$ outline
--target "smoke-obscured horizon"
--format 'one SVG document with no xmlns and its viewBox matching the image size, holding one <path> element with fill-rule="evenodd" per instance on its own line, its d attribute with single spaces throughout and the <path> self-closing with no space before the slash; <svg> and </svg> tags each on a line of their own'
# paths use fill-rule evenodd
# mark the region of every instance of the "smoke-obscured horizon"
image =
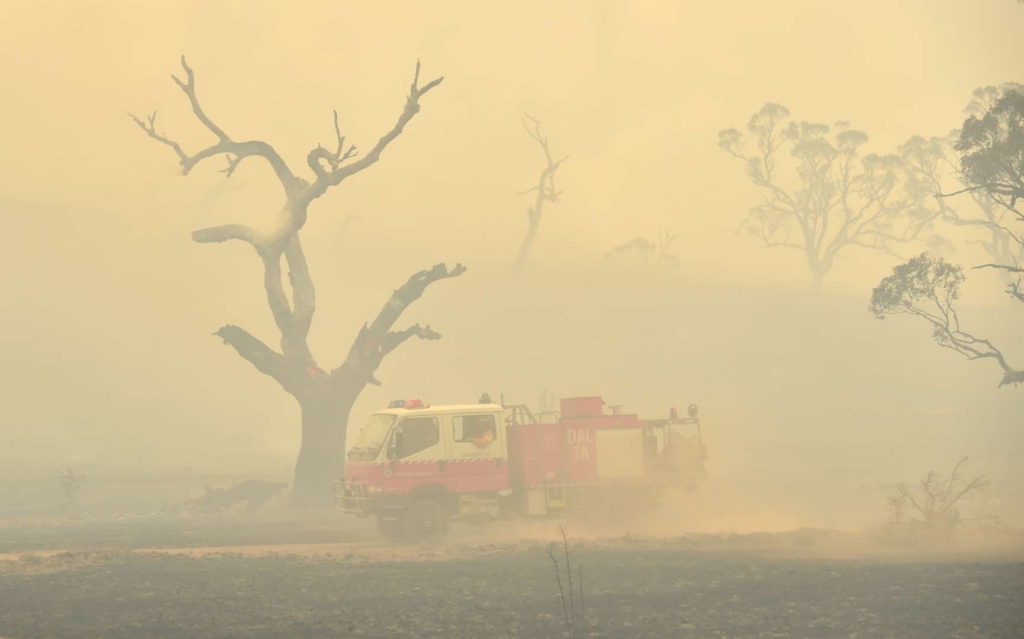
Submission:
<svg viewBox="0 0 1024 639">
<path fill-rule="evenodd" d="M 856 249 L 834 266 L 821 297 L 810 295 L 810 278 L 799 253 L 764 248 L 735 230 L 758 198 L 739 165 L 716 147 L 719 129 L 742 126 L 765 101 L 786 104 L 797 121 L 849 121 L 870 135 L 869 150 L 887 153 L 912 135 L 945 135 L 959 124 L 973 88 L 1019 80 L 1021 8 L 1012 2 L 866 2 L 855 6 L 798 0 L 774 3 L 578 2 L 419 6 L 391 3 L 251 7 L 248 3 L 84 3 L 73 6 L 22 3 L 0 25 L 0 63 L 6 88 L 0 96 L 0 206 L 5 222 L 0 259 L 0 474 L 53 474 L 57 468 L 288 474 L 300 442 L 296 403 L 211 334 L 224 323 L 241 325 L 274 347 L 278 337 L 264 299 L 260 263 L 248 245 L 196 245 L 188 235 L 197 228 L 228 222 L 266 223 L 281 209 L 280 189 L 262 161 L 249 158 L 227 182 L 216 159 L 182 178 L 173 153 L 144 136 L 125 114 L 158 112 L 158 129 L 193 151 L 212 141 L 169 76 L 187 54 L 207 113 L 232 136 L 270 141 L 298 173 L 310 148 L 332 144 L 331 109 L 338 109 L 342 133 L 366 150 L 395 122 L 419 58 L 425 79 L 444 74 L 445 82 L 423 99 L 422 111 L 375 165 L 314 203 L 302 235 L 318 295 L 310 345 L 322 368 L 338 366 L 359 328 L 411 273 L 439 262 L 467 264 L 465 276 L 433 285 L 400 322 L 429 324 L 445 336 L 438 342 L 411 341 L 389 357 L 378 372 L 384 386 L 366 389 L 352 414 L 350 433 L 391 398 L 419 396 L 432 403 L 472 401 L 482 392 L 533 405 L 544 390 L 559 396 L 599 394 L 651 418 L 692 402 L 701 405 L 711 478 L 737 500 L 744 486 L 757 487 L 735 506 L 758 502 L 787 522 L 841 525 L 852 494 L 876 495 L 878 486 L 946 468 L 970 454 L 972 470 L 991 475 L 1006 514 L 1024 519 L 1019 487 L 1023 390 L 995 387 L 1002 373 L 992 362 L 970 362 L 933 344 L 927 327 L 906 317 L 877 321 L 866 311 L 871 289 L 898 260 Z M 562 201 L 548 208 L 525 274 L 513 278 L 510 267 L 526 227 L 527 189 L 534 184 L 544 159 L 519 122 L 524 112 L 539 117 L 556 156 L 571 155 L 557 175 Z M 1024 366 L 1019 310 L 1011 309 L 995 274 L 969 270 L 961 317 Z M 653 240 L 670 229 L 679 267 L 669 273 L 608 263 L 607 251 L 637 236 Z M 958 248 L 950 259 L 971 267 L 985 257 L 969 233 L 943 228 Z M 907 257 L 924 249 L 911 244 L 899 250 Z"/>
</svg>

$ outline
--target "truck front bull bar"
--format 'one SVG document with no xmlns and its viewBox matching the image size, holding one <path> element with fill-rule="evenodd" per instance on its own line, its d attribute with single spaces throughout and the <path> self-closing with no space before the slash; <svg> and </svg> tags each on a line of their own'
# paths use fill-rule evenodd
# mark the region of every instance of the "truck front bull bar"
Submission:
<svg viewBox="0 0 1024 639">
<path fill-rule="evenodd" d="M 333 481 L 333 495 L 335 508 L 340 511 L 362 517 L 368 517 L 371 513 L 370 502 L 371 498 L 367 496 L 363 485 L 359 483 L 337 480 Z"/>
</svg>

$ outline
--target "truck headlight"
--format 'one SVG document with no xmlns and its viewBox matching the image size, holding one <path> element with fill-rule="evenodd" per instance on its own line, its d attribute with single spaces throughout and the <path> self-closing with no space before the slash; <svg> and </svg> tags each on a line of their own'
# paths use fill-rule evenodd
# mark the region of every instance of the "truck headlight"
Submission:
<svg viewBox="0 0 1024 639">
<path fill-rule="evenodd" d="M 371 484 L 366 486 L 366 490 L 367 494 L 378 494 L 382 492 L 383 488 L 380 484 Z"/>
</svg>

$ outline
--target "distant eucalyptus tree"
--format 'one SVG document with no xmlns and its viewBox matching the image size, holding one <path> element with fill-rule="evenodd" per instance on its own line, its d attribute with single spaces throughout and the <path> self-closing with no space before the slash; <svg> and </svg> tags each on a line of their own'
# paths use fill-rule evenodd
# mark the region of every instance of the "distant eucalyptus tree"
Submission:
<svg viewBox="0 0 1024 639">
<path fill-rule="evenodd" d="M 847 249 L 858 247 L 894 254 L 894 244 L 920 239 L 929 228 L 936 214 L 928 191 L 917 180 L 909 179 L 906 167 L 905 149 L 890 155 L 861 154 L 868 136 L 841 121 L 834 126 L 789 120 L 790 112 L 784 106 L 768 103 L 749 119 L 746 135 L 734 128 L 719 132 L 719 147 L 744 162 L 747 176 L 760 193 L 761 202 L 751 210 L 740 229 L 767 247 L 780 247 L 798 251 L 804 255 L 811 277 L 813 290 L 819 292 L 827 275 L 836 261 Z M 791 170 L 784 174 L 782 167 L 788 154 Z M 753 141 L 753 150 L 747 151 L 747 138 Z"/>
</svg>

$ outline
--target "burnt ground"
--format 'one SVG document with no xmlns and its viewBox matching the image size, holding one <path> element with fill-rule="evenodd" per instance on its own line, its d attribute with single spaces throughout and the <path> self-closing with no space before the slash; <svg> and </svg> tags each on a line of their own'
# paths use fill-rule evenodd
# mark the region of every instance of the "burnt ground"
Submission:
<svg viewBox="0 0 1024 639">
<path fill-rule="evenodd" d="M 306 539 L 287 545 L 27 552 L 0 557 L 0 636 L 10 639 L 33 637 L 445 637 L 466 638 L 566 636 L 562 605 L 545 544 L 541 541 L 480 542 L 480 532 L 434 547 L 391 547 L 375 542 L 364 527 L 346 533 L 353 541 L 321 543 Z M 829 543 L 822 532 L 802 535 L 696 536 L 667 539 L 629 538 L 573 540 L 573 561 L 583 567 L 586 626 L 577 637 L 922 637 L 1024 637 L 1024 564 L 1017 558 L 869 554 L 853 557 L 843 552 L 817 552 L 815 548 Z"/>
</svg>

